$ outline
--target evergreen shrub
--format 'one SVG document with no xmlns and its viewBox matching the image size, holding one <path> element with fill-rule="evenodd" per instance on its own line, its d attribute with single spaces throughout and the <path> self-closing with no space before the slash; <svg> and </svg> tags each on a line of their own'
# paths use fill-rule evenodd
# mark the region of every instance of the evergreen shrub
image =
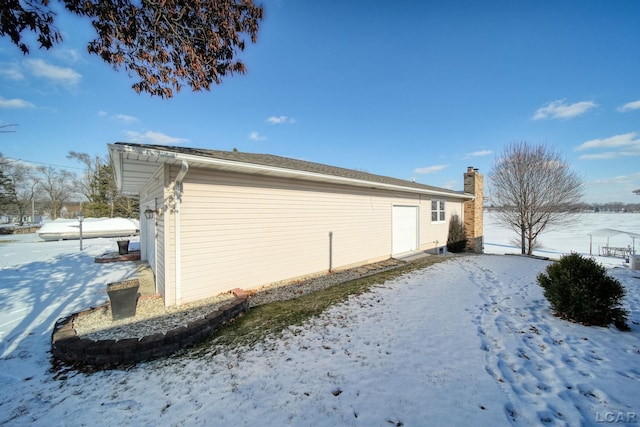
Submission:
<svg viewBox="0 0 640 427">
<path fill-rule="evenodd" d="M 448 235 L 447 242 L 447 250 L 453 253 L 457 253 L 465 251 L 467 246 L 467 239 L 464 225 L 457 214 L 453 214 L 450 220 L 449 225 Z"/>
<path fill-rule="evenodd" d="M 627 319 L 628 312 L 620 306 L 625 294 L 625 289 L 618 280 L 607 275 L 605 268 L 592 259 L 583 257 L 575 252 L 562 257 L 559 262 L 553 263 L 546 268 L 546 273 L 540 273 L 537 277 L 538 284 L 543 288 L 546 297 L 555 313 L 559 317 L 588 325 L 607 326 L 612 323 L 620 330 L 629 330 Z"/>
</svg>

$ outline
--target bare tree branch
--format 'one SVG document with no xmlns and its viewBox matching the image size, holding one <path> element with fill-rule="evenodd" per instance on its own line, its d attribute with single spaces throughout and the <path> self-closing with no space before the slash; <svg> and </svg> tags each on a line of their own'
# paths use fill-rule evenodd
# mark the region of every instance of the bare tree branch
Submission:
<svg viewBox="0 0 640 427">
<path fill-rule="evenodd" d="M 123 69 L 138 76 L 139 80 L 131 86 L 138 93 L 143 92 L 162 97 L 171 97 L 186 83 L 193 91 L 210 90 L 212 84 L 221 84 L 223 77 L 237 73 L 244 74 L 247 68 L 236 56 L 245 49 L 245 36 L 254 44 L 257 40 L 258 25 L 263 16 L 263 8 L 253 4 L 253 0 L 192 0 L 187 2 L 180 0 L 61 0 L 66 9 L 80 16 L 90 18 L 98 37 L 88 43 L 88 51 L 99 56 L 116 70 Z M 54 25 L 55 13 L 49 8 L 49 0 L 6 0 L 0 3 L 0 36 L 8 36 L 25 54 L 29 53 L 29 48 L 22 38 L 23 31 L 35 32 L 41 47 L 48 49 L 63 39 Z"/>
<path fill-rule="evenodd" d="M 48 197 L 51 211 L 50 215 L 53 220 L 57 219 L 63 206 L 70 198 L 74 190 L 73 182 L 75 177 L 72 173 L 49 166 L 41 166 L 35 169 L 40 173 L 39 184 Z"/>
<path fill-rule="evenodd" d="M 498 220 L 519 234 L 522 254 L 532 254 L 538 237 L 545 229 L 572 221 L 567 208 L 582 201 L 583 185 L 581 178 L 571 171 L 559 153 L 543 145 L 534 146 L 525 141 L 511 143 L 496 160 L 489 175 L 490 183 L 489 197 L 497 207 Z"/>
</svg>

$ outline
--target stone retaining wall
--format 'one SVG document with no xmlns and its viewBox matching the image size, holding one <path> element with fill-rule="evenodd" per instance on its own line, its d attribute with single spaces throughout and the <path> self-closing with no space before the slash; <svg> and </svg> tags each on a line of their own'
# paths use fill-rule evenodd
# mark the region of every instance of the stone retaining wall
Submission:
<svg viewBox="0 0 640 427">
<path fill-rule="evenodd" d="M 158 333 L 140 338 L 130 338 L 117 340 L 93 340 L 77 336 L 73 324 L 75 319 L 94 310 L 101 310 L 105 307 L 95 307 L 58 320 L 54 327 L 52 335 L 52 353 L 53 357 L 65 363 L 76 364 L 98 368 L 108 368 L 135 363 L 155 358 L 167 356 L 181 349 L 198 343 L 202 341 L 225 324 L 247 310 L 249 305 L 247 295 L 242 292 L 238 292 L 234 301 L 221 307 L 200 319 L 190 322 L 187 326 L 183 326 L 170 330 L 165 333 Z"/>
</svg>

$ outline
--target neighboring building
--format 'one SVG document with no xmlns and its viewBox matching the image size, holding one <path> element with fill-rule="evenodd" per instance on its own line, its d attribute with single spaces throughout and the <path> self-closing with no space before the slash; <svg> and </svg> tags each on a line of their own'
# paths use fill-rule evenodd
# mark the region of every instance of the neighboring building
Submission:
<svg viewBox="0 0 640 427">
<path fill-rule="evenodd" d="M 482 252 L 482 176 L 471 167 L 465 175 L 465 193 L 367 173 L 270 155 L 127 143 L 115 143 L 108 146 L 114 166 L 118 189 L 122 194 L 140 197 L 141 225 L 140 243 L 142 259 L 147 259 L 156 276 L 156 287 L 168 306 L 194 301 L 239 287 L 245 289 L 383 260 L 393 256 L 419 251 L 443 252 L 446 247 L 449 220 L 452 214 L 460 215 L 468 226 L 474 252 Z"/>
</svg>

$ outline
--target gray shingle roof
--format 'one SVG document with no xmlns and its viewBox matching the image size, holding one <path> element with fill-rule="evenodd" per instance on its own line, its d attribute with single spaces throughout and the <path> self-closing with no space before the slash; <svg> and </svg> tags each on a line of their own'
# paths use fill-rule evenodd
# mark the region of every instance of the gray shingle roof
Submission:
<svg viewBox="0 0 640 427">
<path fill-rule="evenodd" d="M 116 145 L 123 145 L 180 154 L 212 158 L 243 163 L 300 171 L 372 182 L 426 190 L 457 195 L 465 194 L 463 192 L 427 185 L 405 180 L 344 168 L 268 154 L 261 154 L 236 151 L 228 151 L 194 148 L 185 147 L 117 142 Z"/>
</svg>

